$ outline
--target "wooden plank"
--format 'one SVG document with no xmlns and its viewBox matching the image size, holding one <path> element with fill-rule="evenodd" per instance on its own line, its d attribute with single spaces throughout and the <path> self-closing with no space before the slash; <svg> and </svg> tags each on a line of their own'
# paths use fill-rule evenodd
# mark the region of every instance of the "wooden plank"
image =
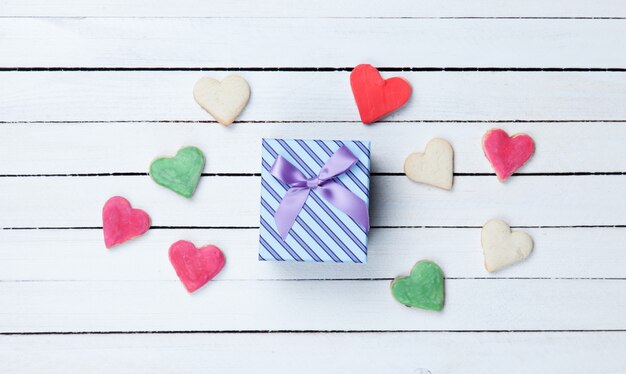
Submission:
<svg viewBox="0 0 626 374">
<path fill-rule="evenodd" d="M 561 176 L 514 178 L 505 184 L 498 182 L 495 177 L 456 177 L 453 193 L 413 183 L 404 176 L 373 176 L 371 184 L 370 211 L 372 226 L 472 225 L 480 226 L 490 219 L 499 217 L 515 225 L 624 225 L 625 213 L 622 195 L 626 187 L 626 178 L 622 176 L 588 176 L 566 177 Z M 101 207 L 110 196 L 125 195 L 136 207 L 145 208 L 151 215 L 154 226 L 258 226 L 260 177 L 208 177 L 202 179 L 194 197 L 188 200 L 152 182 L 149 177 L 49 177 L 45 178 L 4 178 L 0 186 L 0 227 L 50 227 L 101 226 Z"/>
<path fill-rule="evenodd" d="M 450 0 L 442 1 L 430 0 L 420 1 L 419 6 L 409 0 L 387 0 L 383 6 L 373 0 L 355 2 L 322 0 L 311 3 L 295 3 L 285 0 L 265 0 L 262 5 L 252 0 L 234 0 L 226 3 L 195 0 L 181 0 L 174 3 L 162 0 L 155 1 L 141 0 L 130 2 L 122 2 L 111 0 L 103 0 L 86 2 L 77 0 L 31 0 L 27 1 L 11 0 L 1 0 L 0 7 L 3 16 L 24 17 L 190 17 L 265 18 L 318 18 L 335 17 L 348 18 L 373 17 L 377 18 L 392 17 L 405 18 L 444 17 L 626 17 L 623 6 L 619 1 L 605 0 L 590 2 L 575 2 L 563 0 L 554 0 L 548 3 L 539 0 L 513 1 L 481 0 L 470 3 L 460 0 Z"/>
<path fill-rule="evenodd" d="M 0 241 L 7 250 L 0 252 L 0 275 L 2 281 L 56 281 L 60 280 L 83 281 L 134 280 L 172 281 L 177 279 L 167 257 L 167 248 L 177 240 L 188 240 L 200 245 L 211 243 L 220 246 L 227 258 L 227 265 L 219 276 L 219 280 L 326 279 L 366 279 L 391 278 L 407 272 L 413 263 L 421 259 L 431 259 L 445 267 L 445 276 L 451 278 L 498 277 L 531 278 L 626 278 L 626 257 L 619 255 L 623 248 L 622 241 L 626 228 L 565 229 L 524 229 L 536 240 L 534 254 L 522 264 L 491 274 L 484 271 L 479 228 L 455 229 L 373 229 L 370 236 L 368 264 L 301 264 L 295 263 L 273 264 L 259 262 L 256 255 L 258 250 L 258 230 L 229 230 L 225 229 L 207 230 L 153 230 L 146 236 L 110 251 L 104 248 L 101 230 L 0 230 Z"/>
<path fill-rule="evenodd" d="M 455 154 L 455 172 L 460 173 L 494 173 L 482 151 L 481 140 L 485 132 L 494 127 L 503 128 L 511 134 L 518 132 L 528 133 L 535 139 L 537 151 L 531 160 L 521 169 L 520 173 L 626 172 L 626 159 L 622 156 L 626 127 L 610 123 L 473 123 L 469 124 L 447 123 L 400 123 L 365 126 L 352 123 L 241 123 L 227 129 L 217 124 L 173 123 L 98 123 L 92 124 L 54 123 L 37 124 L 3 124 L 0 140 L 0 175 L 145 172 L 154 158 L 163 155 L 172 155 L 182 146 L 195 145 L 204 151 L 207 159 L 205 173 L 260 173 L 260 144 L 263 137 L 343 139 L 363 139 L 372 141 L 372 173 L 402 173 L 405 158 L 411 153 L 421 151 L 432 137 L 443 137 L 452 143 Z"/>
<path fill-rule="evenodd" d="M 5 372 L 63 373 L 76 370 L 85 373 L 160 373 L 179 372 L 190 373 L 223 372 L 248 374 L 253 366 L 257 372 L 292 373 L 296 367 L 299 373 L 406 373 L 421 374 L 450 373 L 517 374 L 558 372 L 563 373 L 583 373 L 587 372 L 620 373 L 626 370 L 622 352 L 626 349 L 626 332 L 594 333 L 551 333 L 399 333 L 301 334 L 190 334 L 143 335 L 0 336 L 0 369 Z"/>
<path fill-rule="evenodd" d="M 387 372 L 441 373 L 624 372 L 626 289 L 622 251 L 623 227 L 536 228 L 541 225 L 624 225 L 624 176 L 553 177 L 517 177 L 504 186 L 491 177 L 459 177 L 453 194 L 413 184 L 401 176 L 378 176 L 373 179 L 372 218 L 377 225 L 470 225 L 474 227 L 441 229 L 401 228 L 372 230 L 370 264 L 358 267 L 262 264 L 256 261 L 259 180 L 254 177 L 205 177 L 194 201 L 186 201 L 141 177 L 0 178 L 0 226 L 99 226 L 101 205 L 111 194 L 124 194 L 153 215 L 156 225 L 251 226 L 243 230 L 155 230 L 125 247 L 107 251 L 101 244 L 101 230 L 0 230 L 0 305 L 0 332 L 206 330 L 220 334 L 185 334 L 0 336 L 0 372 L 232 372 L 268 371 L 277 372 Z M 457 163 L 459 173 L 491 172 L 479 149 L 480 135 L 503 119 L 541 122 L 503 124 L 509 130 L 529 132 L 539 140 L 537 157 L 522 171 L 531 173 L 624 171 L 622 127 L 609 122 L 626 121 L 624 72 L 509 72 L 437 72 L 383 73 L 408 77 L 417 91 L 411 104 L 390 118 L 394 123 L 367 128 L 360 126 L 344 72 L 242 72 L 253 86 L 253 98 L 240 123 L 227 130 L 209 122 L 188 93 L 200 71 L 142 71 L 4 72 L 0 74 L 0 121 L 4 130 L 0 146 L 0 174 L 143 172 L 151 158 L 195 141 L 208 150 L 208 173 L 258 173 L 258 140 L 266 135 L 367 137 L 381 144 L 373 160 L 375 173 L 399 173 L 405 154 L 418 149 L 432 136 L 448 136 L 458 148 Z M 174 6 L 164 1 L 117 4 L 109 0 L 93 2 L 0 0 L 0 45 L 3 67 L 271 67 L 348 67 L 363 61 L 390 67 L 623 68 L 626 61 L 618 37 L 626 31 L 623 3 L 610 0 L 587 4 L 480 0 L 476 3 L 393 0 L 389 3 L 323 2 L 293 5 L 280 0 L 263 3 L 235 0 L 225 5 L 182 0 Z M 529 228 L 538 247 L 525 264 L 483 278 L 478 225 L 495 216 Z M 405 272 L 415 260 L 427 257 L 440 262 L 447 276 L 447 305 L 443 314 L 409 310 L 395 303 L 389 295 L 389 278 Z M 166 247 L 177 238 L 220 244 L 228 254 L 228 264 L 221 276 L 196 295 L 187 295 L 167 262 Z M 474 331 L 469 333 L 285 334 L 223 334 L 223 330 L 403 330 Z M 445 17 L 583 17 L 588 19 L 449 19 Z M 546 330 L 591 330 L 595 332 L 551 332 Z M 199 123 L 144 123 L 151 120 Z M 581 123 L 553 124 L 561 119 Z"/>
<path fill-rule="evenodd" d="M 27 282 L 0 282 L 0 304 L 4 306 L 0 319 L 0 332 L 73 331 L 198 331 L 249 330 L 546 330 L 625 329 L 626 297 L 626 282 L 622 280 L 482 280 L 454 279 L 445 281 L 446 305 L 442 313 L 417 310 L 400 305 L 391 297 L 388 280 L 372 281 L 216 281 L 190 296 L 179 281 Z"/>
<path fill-rule="evenodd" d="M 399 75 L 410 81 L 414 89 L 413 97 L 406 106 L 387 118 L 392 121 L 473 120 L 626 120 L 626 73 L 537 72 L 403 72 L 399 73 L 383 73 L 385 77 Z M 101 71 L 73 72 L 0 72 L 0 121 L 116 121 L 125 120 L 148 121 L 176 120 L 191 121 L 208 121 L 213 119 L 195 103 L 191 93 L 193 85 L 201 77 L 207 75 L 221 78 L 232 73 L 226 72 L 175 71 Z M 251 84 L 252 94 L 249 104 L 240 117 L 241 121 L 359 121 L 358 112 L 350 89 L 348 72 L 238 72 Z"/>
<path fill-rule="evenodd" d="M 4 18 L 0 24 L 0 48 L 3 52 L 2 67 L 68 66 L 89 67 L 206 67 L 210 66 L 229 67 L 321 67 L 349 67 L 365 61 L 381 66 L 409 66 L 530 67 L 613 68 L 626 66 L 626 54 L 622 53 L 620 40 L 609 36 L 626 34 L 626 22 L 621 20 L 565 19 L 348 19 L 336 18 L 314 19 L 254 19 L 220 18 L 167 19 L 143 18 Z"/>
</svg>

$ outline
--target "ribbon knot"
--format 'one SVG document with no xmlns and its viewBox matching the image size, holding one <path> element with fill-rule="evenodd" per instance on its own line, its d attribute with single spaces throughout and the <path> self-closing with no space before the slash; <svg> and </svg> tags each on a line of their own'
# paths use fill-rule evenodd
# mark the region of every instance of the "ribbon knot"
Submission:
<svg viewBox="0 0 626 374">
<path fill-rule="evenodd" d="M 341 211 L 346 214 L 367 231 L 369 230 L 369 214 L 366 202 L 342 185 L 332 179 L 349 170 L 358 160 L 346 146 L 342 146 L 331 156 L 321 169 L 318 175 L 307 179 L 300 170 L 280 155 L 276 159 L 270 171 L 272 175 L 290 187 L 277 208 L 275 215 L 276 228 L 284 241 L 304 205 L 312 189 L 316 189 L 324 199 Z"/>
<path fill-rule="evenodd" d="M 307 187 L 311 189 L 314 189 L 319 186 L 320 182 L 319 178 L 315 177 L 314 178 L 308 179 L 307 182 Z"/>
</svg>

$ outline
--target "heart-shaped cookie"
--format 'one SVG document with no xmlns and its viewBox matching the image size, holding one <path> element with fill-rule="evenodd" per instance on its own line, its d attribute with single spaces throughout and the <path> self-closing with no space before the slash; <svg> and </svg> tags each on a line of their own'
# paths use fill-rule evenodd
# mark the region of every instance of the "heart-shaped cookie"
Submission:
<svg viewBox="0 0 626 374">
<path fill-rule="evenodd" d="M 197 290 L 218 274 L 224 266 L 225 262 L 225 258 L 223 252 L 217 247 L 212 245 L 196 248 L 194 244 L 187 241 L 182 240 L 174 243 L 169 250 L 169 259 L 174 268 L 177 275 L 188 291 L 191 293 Z"/>
<path fill-rule="evenodd" d="M 485 134 L 482 141 L 484 153 L 494 169 L 497 176 L 500 181 L 504 181 L 523 165 L 534 154 L 534 142 L 532 138 L 525 134 L 516 134 L 510 137 L 506 132 L 500 129 L 492 129 Z"/>
<path fill-rule="evenodd" d="M 197 81 L 193 90 L 193 95 L 197 103 L 217 120 L 220 124 L 228 126 L 233 123 L 236 118 L 243 110 L 247 104 L 250 94 L 250 89 L 246 79 L 236 75 L 231 75 L 220 81 L 208 77 L 204 77 Z"/>
<path fill-rule="evenodd" d="M 353 93 L 359 112 L 361 119 L 364 124 L 369 124 L 374 122 L 403 106 L 407 102 L 411 95 L 412 90 L 410 84 L 402 78 L 395 77 L 384 80 L 376 68 L 368 64 L 360 64 L 353 69 L 350 75 L 350 80 Z"/>
<path fill-rule="evenodd" d="M 109 199 L 105 204 L 102 211 L 103 227 L 105 246 L 109 248 L 141 235 L 148 231 L 151 224 L 151 220 L 147 213 L 139 209 L 132 209 L 130 202 L 121 196 L 116 196 Z"/>
<path fill-rule="evenodd" d="M 204 168 L 205 160 L 204 156 L 201 150 L 192 146 L 188 146 L 180 149 L 174 158 L 159 158 L 152 162 L 150 169 L 150 176 L 156 183 L 169 189 L 185 197 L 189 198 L 193 195 Z"/>
<path fill-rule="evenodd" d="M 522 261 L 529 256 L 533 249 L 533 240 L 527 233 L 518 231 L 512 232 L 508 224 L 499 220 L 491 220 L 484 225 L 481 232 L 481 240 L 484 256 L 484 263 L 485 269 L 489 272 L 493 272 L 515 263 Z"/>
<path fill-rule="evenodd" d="M 413 181 L 430 185 L 448 190 L 452 189 L 453 179 L 453 150 L 451 145 L 444 139 L 435 138 L 429 141 L 423 153 L 412 153 L 406 159 L 404 165 L 404 171 L 407 177 Z"/>
<path fill-rule="evenodd" d="M 438 265 L 430 261 L 419 261 L 414 265 L 409 276 L 399 277 L 393 280 L 391 284 L 391 291 L 394 298 L 400 303 L 410 307 L 415 307 L 430 310 L 439 311 L 443 309 L 444 301 L 444 279 L 442 270 Z"/>
</svg>

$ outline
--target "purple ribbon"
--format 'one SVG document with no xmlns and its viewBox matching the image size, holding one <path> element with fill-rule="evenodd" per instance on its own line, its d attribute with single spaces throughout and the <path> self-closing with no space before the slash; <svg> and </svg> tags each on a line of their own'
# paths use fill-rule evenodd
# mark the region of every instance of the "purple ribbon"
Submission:
<svg viewBox="0 0 626 374">
<path fill-rule="evenodd" d="M 308 197 L 311 190 L 316 189 L 323 198 L 353 219 L 368 232 L 369 228 L 369 216 L 367 204 L 352 192 L 332 179 L 349 170 L 358 160 L 346 146 L 341 146 L 327 161 L 317 176 L 307 179 L 301 171 L 280 155 L 276 159 L 270 171 L 272 175 L 290 187 L 280 203 L 275 215 L 275 220 L 278 231 L 284 241 L 287 237 L 289 232 Z"/>
</svg>

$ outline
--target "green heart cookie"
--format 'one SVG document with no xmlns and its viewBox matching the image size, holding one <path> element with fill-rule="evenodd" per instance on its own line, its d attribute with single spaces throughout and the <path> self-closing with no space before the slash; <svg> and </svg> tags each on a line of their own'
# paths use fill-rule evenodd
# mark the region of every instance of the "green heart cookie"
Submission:
<svg viewBox="0 0 626 374">
<path fill-rule="evenodd" d="M 185 197 L 189 198 L 193 195 L 204 167 L 205 159 L 201 150 L 192 146 L 188 146 L 180 149 L 174 158 L 159 158 L 152 162 L 150 169 L 150 176 L 156 183 L 165 187 Z"/>
<path fill-rule="evenodd" d="M 399 302 L 407 306 L 437 311 L 442 311 L 444 302 L 444 282 L 442 270 L 438 265 L 430 261 L 419 261 L 414 266 L 409 276 L 395 278 L 391 284 L 391 291 L 394 298 Z"/>
</svg>

